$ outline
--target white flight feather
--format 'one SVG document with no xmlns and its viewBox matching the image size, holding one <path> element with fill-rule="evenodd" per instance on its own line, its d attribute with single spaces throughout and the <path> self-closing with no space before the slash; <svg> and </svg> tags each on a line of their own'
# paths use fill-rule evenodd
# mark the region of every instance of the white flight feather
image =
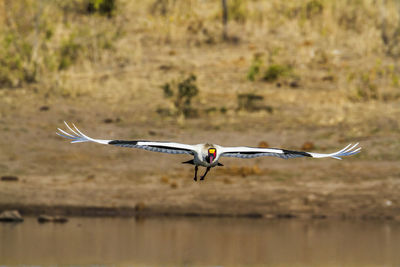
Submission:
<svg viewBox="0 0 400 267">
<path fill-rule="evenodd" d="M 333 153 L 327 154 L 320 153 L 316 153 L 306 152 L 309 153 L 312 157 L 317 158 L 322 158 L 329 157 L 341 160 L 341 157 L 353 155 L 359 153 L 361 149 L 361 147 L 355 148 L 357 147 L 359 143 L 357 143 L 353 145 L 351 144 L 348 145 L 344 148 L 343 149 Z"/>
<path fill-rule="evenodd" d="M 59 128 L 58 129 L 61 133 L 56 132 L 58 135 L 72 140 L 71 143 L 88 142 L 93 142 L 103 144 L 108 144 L 111 140 L 94 139 L 89 137 L 84 134 L 73 124 L 72 124 L 75 129 L 76 130 L 72 129 L 64 120 L 64 123 L 71 132 L 75 134 L 73 135 Z"/>
<path fill-rule="evenodd" d="M 71 143 L 89 142 L 93 142 L 103 144 L 109 144 L 112 140 L 95 139 L 88 136 L 83 133 L 72 123 L 73 128 L 64 121 L 64 123 L 66 126 L 73 134 L 67 132 L 59 128 L 58 129 L 59 132 L 56 132 L 56 134 L 62 137 L 72 140 Z M 171 142 L 167 142 L 145 141 L 137 141 L 136 145 L 128 145 L 130 144 L 123 145 L 130 147 L 147 148 L 147 146 L 165 146 L 165 150 L 184 149 L 192 150 L 197 152 L 198 148 L 197 146 Z M 149 150 L 151 149 L 146 149 Z"/>
</svg>

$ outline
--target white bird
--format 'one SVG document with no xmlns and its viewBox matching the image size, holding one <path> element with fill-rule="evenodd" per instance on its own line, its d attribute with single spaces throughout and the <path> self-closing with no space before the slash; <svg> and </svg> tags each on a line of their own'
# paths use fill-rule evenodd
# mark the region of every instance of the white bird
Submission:
<svg viewBox="0 0 400 267">
<path fill-rule="evenodd" d="M 126 147 L 137 148 L 152 151 L 173 154 L 188 154 L 193 156 L 194 158 L 188 161 L 182 163 L 195 165 L 195 172 L 194 180 L 197 181 L 197 176 L 198 166 L 206 167 L 206 171 L 200 180 L 203 180 L 211 168 L 217 166 L 224 166 L 219 161 L 220 157 L 254 158 L 264 156 L 273 156 L 286 159 L 300 157 L 327 158 L 341 159 L 341 157 L 353 155 L 359 153 L 361 149 L 356 142 L 354 145 L 350 144 L 343 149 L 333 153 L 328 154 L 314 153 L 273 148 L 237 147 L 227 147 L 211 144 L 203 144 L 191 145 L 172 142 L 134 140 L 130 141 L 120 140 L 110 140 L 94 139 L 89 137 L 84 134 L 73 124 L 74 129 L 64 122 L 67 127 L 71 132 L 69 133 L 59 128 L 57 133 L 58 135 L 72 140 L 71 143 L 89 142 Z"/>
</svg>

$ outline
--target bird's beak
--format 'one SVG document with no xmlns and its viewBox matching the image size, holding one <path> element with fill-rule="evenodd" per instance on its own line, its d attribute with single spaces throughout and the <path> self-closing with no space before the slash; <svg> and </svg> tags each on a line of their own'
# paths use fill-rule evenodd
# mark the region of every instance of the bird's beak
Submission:
<svg viewBox="0 0 400 267">
<path fill-rule="evenodd" d="M 214 158 L 214 154 L 210 154 L 209 159 L 209 163 L 211 164 L 213 162 Z"/>
</svg>

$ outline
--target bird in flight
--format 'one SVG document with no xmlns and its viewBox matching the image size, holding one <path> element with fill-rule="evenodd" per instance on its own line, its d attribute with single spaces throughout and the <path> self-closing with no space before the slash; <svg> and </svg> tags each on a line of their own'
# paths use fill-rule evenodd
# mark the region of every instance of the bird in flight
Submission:
<svg viewBox="0 0 400 267">
<path fill-rule="evenodd" d="M 227 147 L 211 144 L 201 144 L 191 145 L 172 142 L 133 140 L 128 141 L 124 140 L 110 140 L 94 139 L 89 137 L 84 134 L 72 123 L 73 128 L 64 122 L 70 133 L 59 128 L 57 134 L 62 137 L 72 140 L 71 143 L 89 142 L 124 147 L 137 148 L 157 152 L 172 154 L 188 154 L 193 156 L 193 159 L 181 163 L 190 164 L 195 165 L 194 181 L 197 181 L 197 174 L 199 165 L 207 168 L 204 175 L 200 177 L 200 181 L 204 179 L 211 168 L 224 165 L 219 162 L 220 157 L 254 158 L 264 156 L 272 156 L 286 159 L 300 157 L 323 158 L 328 158 L 341 159 L 341 157 L 353 155 L 359 153 L 361 149 L 356 142 L 354 145 L 350 144 L 343 149 L 333 153 L 327 154 L 296 151 L 274 148 L 263 148 L 247 147 L 243 146 L 239 147 Z"/>
</svg>

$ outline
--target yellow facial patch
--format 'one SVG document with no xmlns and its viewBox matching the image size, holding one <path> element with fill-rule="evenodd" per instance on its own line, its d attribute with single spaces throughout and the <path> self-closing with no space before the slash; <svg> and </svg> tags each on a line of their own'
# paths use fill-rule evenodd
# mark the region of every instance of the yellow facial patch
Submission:
<svg viewBox="0 0 400 267">
<path fill-rule="evenodd" d="M 215 153 L 216 150 L 212 148 L 208 150 L 210 154 L 211 152 L 212 154 Z"/>
</svg>

